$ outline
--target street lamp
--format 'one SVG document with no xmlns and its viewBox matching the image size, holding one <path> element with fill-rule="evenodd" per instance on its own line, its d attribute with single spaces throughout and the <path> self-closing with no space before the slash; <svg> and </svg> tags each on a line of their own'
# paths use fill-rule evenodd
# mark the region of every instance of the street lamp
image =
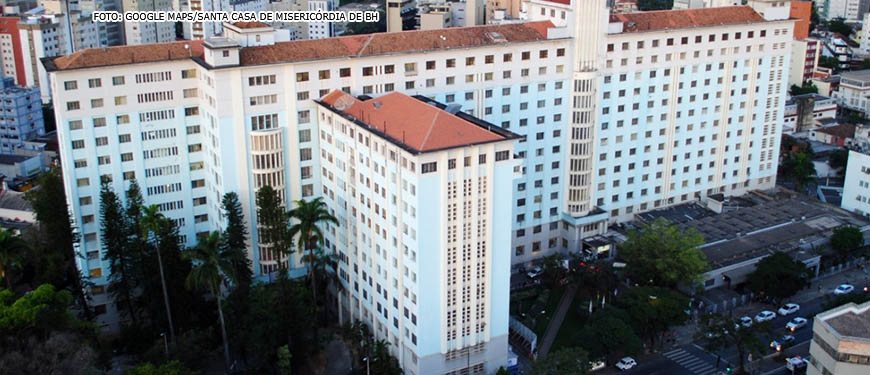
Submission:
<svg viewBox="0 0 870 375">
<path fill-rule="evenodd" d="M 363 360 L 365 363 L 366 361 L 366 374 L 369 375 L 370 375 L 370 369 L 368 357 L 364 357 Z"/>
<path fill-rule="evenodd" d="M 165 354 L 168 360 L 169 357 L 168 350 L 168 343 L 167 338 L 165 332 L 163 332 L 159 335 L 163 338 L 165 350 Z"/>
</svg>

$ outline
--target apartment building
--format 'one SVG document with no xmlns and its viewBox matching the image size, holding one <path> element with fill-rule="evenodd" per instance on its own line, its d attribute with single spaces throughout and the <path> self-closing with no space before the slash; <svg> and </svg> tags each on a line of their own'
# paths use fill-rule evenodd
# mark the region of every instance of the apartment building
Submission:
<svg viewBox="0 0 870 375">
<path fill-rule="evenodd" d="M 870 113 L 870 84 L 870 70 L 862 70 L 856 71 L 842 72 L 840 76 L 840 83 L 839 88 L 834 97 L 839 101 L 841 106 L 851 110 L 860 112 L 865 114 Z"/>
<path fill-rule="evenodd" d="M 224 11 L 222 12 L 244 11 L 259 12 L 269 10 L 267 0 L 185 0 L 177 4 L 184 10 L 210 12 Z M 182 31 L 185 39 L 190 40 L 203 40 L 222 35 L 223 31 L 223 24 L 219 22 L 184 22 Z M 303 8 L 291 10 L 305 10 Z"/>
<path fill-rule="evenodd" d="M 333 22 L 310 22 L 308 25 L 308 35 L 310 39 L 319 39 L 332 37 L 336 36 Z M 308 6 L 308 11 L 317 12 L 327 12 L 336 11 L 339 3 L 335 0 L 307 0 Z"/>
<path fill-rule="evenodd" d="M 836 18 L 843 18 L 846 20 L 858 21 L 862 20 L 870 7 L 870 3 L 866 0 L 813 0 L 821 18 L 828 20 L 832 20 Z"/>
<path fill-rule="evenodd" d="M 20 33 L 17 25 L 20 19 L 19 17 L 10 16 L 8 17 L 0 17 L 0 64 L 2 64 L 2 77 L 13 77 L 19 85 L 26 85 L 26 80 L 23 67 L 24 63 L 21 45 Z"/>
<path fill-rule="evenodd" d="M 819 58 L 821 54 L 822 45 L 820 40 L 813 38 L 806 38 L 799 40 L 794 40 L 791 42 L 792 46 L 792 50 L 790 58 L 790 68 L 788 81 L 788 85 L 796 85 L 801 86 L 805 82 L 812 78 L 818 64 Z"/>
<path fill-rule="evenodd" d="M 368 323 L 378 337 L 387 341 L 407 374 L 492 374 L 507 361 L 510 238 L 500 235 L 511 229 L 510 206 L 498 203 L 512 199 L 511 183 L 520 173 L 521 160 L 514 158 L 514 141 L 520 136 L 422 96 L 412 97 L 396 92 L 373 98 L 358 98 L 335 90 L 318 101 L 317 115 L 324 199 L 339 219 L 338 227 L 327 227 L 326 243 L 336 245 L 340 261 L 339 275 L 344 284 L 340 305 L 343 316 Z"/>
<path fill-rule="evenodd" d="M 0 86 L 0 154 L 13 154 L 19 149 L 32 149 L 26 142 L 45 134 L 45 130 L 39 89 L 34 87 L 25 88 L 16 86 L 12 77 L 3 77 Z"/>
<path fill-rule="evenodd" d="M 175 22 L 124 22 L 124 29 L 126 44 L 130 45 L 162 43 L 175 41 Z M 137 0 L 123 0 L 122 5 L 122 9 L 126 12 L 131 12 L 135 11 L 142 12 L 164 12 L 173 10 L 173 4 L 172 0 L 139 1 Z"/>
<path fill-rule="evenodd" d="M 870 216 L 870 127 L 864 126 L 860 126 L 855 129 L 852 142 L 848 146 L 850 149 L 845 170 L 845 179 L 841 204 L 842 208 L 863 216 Z"/>
<path fill-rule="evenodd" d="M 870 333 L 868 329 L 870 325 L 870 301 L 859 305 L 849 303 L 818 314 L 813 318 L 813 336 L 810 346 L 810 365 L 807 369 L 807 375 L 822 375 L 826 374 L 851 375 L 866 374 L 870 369 Z"/>
</svg>

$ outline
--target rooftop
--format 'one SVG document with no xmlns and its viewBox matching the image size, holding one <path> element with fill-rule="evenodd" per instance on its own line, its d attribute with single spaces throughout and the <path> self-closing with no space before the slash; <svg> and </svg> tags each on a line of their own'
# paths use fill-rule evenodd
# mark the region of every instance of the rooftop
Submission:
<svg viewBox="0 0 870 375">
<path fill-rule="evenodd" d="M 818 319 L 826 324 L 838 334 L 844 336 L 865 339 L 870 339 L 870 302 L 866 302 L 860 305 L 850 303 L 816 315 Z"/>
<path fill-rule="evenodd" d="M 698 203 L 692 203 L 690 204 L 686 204 L 673 206 L 666 208 L 650 211 L 636 215 L 637 217 L 646 222 L 651 222 L 659 218 L 664 218 L 673 223 L 685 223 L 691 221 L 698 220 L 715 214 L 714 212 L 709 210 Z"/>
<path fill-rule="evenodd" d="M 202 41 L 185 41 L 180 42 L 99 48 L 81 50 L 70 55 L 53 58 L 43 58 L 42 61 L 47 71 L 67 70 L 129 64 L 168 61 L 199 57 L 203 55 Z"/>
<path fill-rule="evenodd" d="M 845 71 L 840 73 L 841 79 L 849 79 L 862 81 L 865 80 L 870 80 L 870 70 L 859 70 L 857 71 Z"/>
<path fill-rule="evenodd" d="M 0 164 L 4 164 L 9 165 L 25 161 L 33 157 L 34 156 L 29 156 L 10 154 L 0 154 Z"/>
<path fill-rule="evenodd" d="M 855 128 L 856 128 L 854 124 L 842 124 L 834 126 L 819 128 L 814 131 L 839 137 L 840 138 L 853 138 L 855 134 Z"/>
<path fill-rule="evenodd" d="M 24 193 L 22 193 L 6 189 L 1 191 L 0 192 L 0 208 L 4 209 L 20 211 L 34 211 L 29 201 L 24 199 Z"/>
<path fill-rule="evenodd" d="M 654 31 L 689 28 L 707 26 L 712 26 L 742 24 L 765 22 L 764 18 L 748 6 L 729 6 L 731 7 L 708 8 L 677 10 L 667 10 L 617 14 L 611 14 L 610 22 L 624 22 L 623 32 L 637 32 Z"/>
<path fill-rule="evenodd" d="M 265 23 L 254 21 L 252 22 L 237 22 L 232 24 L 232 26 L 234 26 L 240 29 L 249 29 L 266 28 L 270 28 L 271 26 Z"/>
<path fill-rule="evenodd" d="M 337 89 L 324 97 L 318 102 L 333 111 L 350 118 L 374 131 L 384 138 L 402 146 L 416 153 L 434 151 L 470 145 L 519 138 L 517 135 L 463 113 L 454 114 L 424 97 L 411 97 L 401 93 L 395 92 L 367 100 L 359 99 Z"/>
<path fill-rule="evenodd" d="M 283 42 L 268 45 L 240 48 L 240 65 L 256 65 L 357 57 L 498 45 L 508 43 L 547 40 L 548 29 L 554 27 L 551 21 L 539 21 L 513 24 L 462 27 L 433 30 L 421 30 L 346 36 L 332 38 Z M 55 71 L 138 63 L 167 61 L 189 58 L 201 58 L 203 54 L 202 41 L 184 41 L 179 42 L 130 46 L 123 46 L 82 50 L 67 56 L 42 59 L 47 71 Z M 190 44 L 190 51 L 183 47 Z"/>
</svg>

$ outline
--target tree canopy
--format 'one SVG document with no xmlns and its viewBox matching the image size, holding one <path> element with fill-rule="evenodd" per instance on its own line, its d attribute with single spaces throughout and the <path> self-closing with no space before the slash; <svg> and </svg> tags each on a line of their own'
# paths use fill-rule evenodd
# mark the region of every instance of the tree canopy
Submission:
<svg viewBox="0 0 870 375">
<path fill-rule="evenodd" d="M 595 360 L 604 359 L 610 363 L 619 358 L 626 355 L 635 355 L 641 352 L 643 344 L 630 325 L 618 316 L 624 314 L 614 314 L 610 307 L 597 312 L 591 316 L 578 335 L 579 343 L 589 354 L 589 359 Z"/>
<path fill-rule="evenodd" d="M 588 359 L 588 355 L 583 349 L 574 347 L 575 348 L 563 348 L 551 353 L 544 359 L 538 360 L 534 365 L 532 369 L 532 374 L 537 375 L 559 375 L 566 374 L 583 375 L 590 374 L 590 364 Z"/>
<path fill-rule="evenodd" d="M 818 88 L 811 82 L 806 82 L 802 84 L 804 85 L 799 86 L 795 84 L 791 85 L 789 90 L 789 94 L 793 96 L 814 93 L 818 94 Z"/>
<path fill-rule="evenodd" d="M 794 183 L 797 191 L 802 192 L 804 187 L 808 184 L 816 181 L 816 177 L 817 173 L 813 162 L 811 158 L 811 154 L 807 152 L 795 152 L 789 154 L 783 161 L 780 166 L 780 172 L 786 180 Z"/>
<path fill-rule="evenodd" d="M 637 6 L 640 11 L 663 10 L 669 10 L 673 8 L 673 0 L 637 0 Z"/>
<path fill-rule="evenodd" d="M 630 324 L 639 336 L 653 345 L 660 340 L 663 333 L 673 326 L 684 323 L 689 317 L 685 312 L 688 307 L 688 299 L 681 294 L 671 289 L 659 287 L 634 287 L 620 295 L 614 300 L 613 304 L 628 314 Z"/>
<path fill-rule="evenodd" d="M 838 33 L 842 35 L 846 38 L 849 38 L 852 32 L 852 27 L 848 25 L 842 17 L 838 17 L 831 20 L 827 22 L 827 28 L 829 31 Z"/>
<path fill-rule="evenodd" d="M 729 317 L 716 314 L 702 316 L 696 338 L 703 341 L 708 350 L 714 351 L 734 345 L 738 353 L 738 373 L 745 373 L 745 360 L 750 352 L 757 356 L 765 350 L 766 346 L 764 339 L 771 331 L 769 322 L 758 323 L 754 322 L 750 327 L 741 326 L 740 321 L 733 317 Z"/>
<path fill-rule="evenodd" d="M 633 281 L 641 284 L 674 287 L 681 283 L 693 285 L 698 282 L 702 274 L 709 269 L 705 256 L 698 248 L 705 243 L 703 237 L 692 228 L 684 230 L 664 219 L 660 218 L 651 223 L 642 225 L 641 229 L 628 232 L 628 239 L 619 248 L 619 254 L 627 262 L 627 270 Z"/>
<path fill-rule="evenodd" d="M 782 252 L 778 252 L 762 259 L 756 264 L 756 268 L 747 278 L 747 287 L 754 292 L 759 293 L 779 301 L 792 296 L 802 289 L 809 283 L 810 271 L 802 262 L 795 260 L 787 254 Z"/>
</svg>

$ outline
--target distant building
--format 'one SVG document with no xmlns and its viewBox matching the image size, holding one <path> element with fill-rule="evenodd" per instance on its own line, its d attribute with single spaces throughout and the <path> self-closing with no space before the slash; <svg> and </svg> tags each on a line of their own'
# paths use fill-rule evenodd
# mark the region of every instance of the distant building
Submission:
<svg viewBox="0 0 870 375">
<path fill-rule="evenodd" d="M 495 14 L 497 10 L 502 10 L 503 12 L 501 19 L 519 19 L 522 9 L 523 0 L 486 0 L 485 6 L 486 12 L 485 22 L 488 23 L 492 20 L 498 19 Z"/>
<path fill-rule="evenodd" d="M 842 208 L 856 213 L 862 215 L 870 217 L 870 175 L 870 126 L 858 126 L 854 131 L 853 139 L 848 146 L 850 149 L 845 172 L 845 178 L 843 194 L 843 199 L 841 205 Z"/>
<path fill-rule="evenodd" d="M 10 179 L 26 179 L 34 177 L 45 169 L 42 157 L 38 155 L 33 156 L 0 154 L 0 173 Z"/>
<path fill-rule="evenodd" d="M 544 21 L 549 20 L 557 27 L 562 27 L 567 26 L 568 22 L 573 19 L 570 0 L 529 0 L 527 4 L 528 19 L 532 21 Z"/>
<path fill-rule="evenodd" d="M 2 77 L 14 77 L 17 84 L 23 86 L 27 85 L 26 77 L 24 73 L 24 58 L 21 43 L 21 35 L 18 28 L 19 17 L 15 16 L 0 17 L 0 62 L 2 62 Z"/>
<path fill-rule="evenodd" d="M 792 46 L 788 84 L 801 86 L 805 82 L 813 77 L 813 73 L 817 68 L 821 50 L 821 41 L 813 38 L 806 38 L 799 40 L 795 40 L 791 42 Z"/>
<path fill-rule="evenodd" d="M 39 88 L 34 87 L 24 88 L 15 86 L 13 77 L 0 79 L 0 119 L 0 154 L 13 154 L 20 148 L 32 148 L 24 143 L 37 137 L 45 135 L 45 129 L 42 110 L 42 102 L 40 98 Z"/>
<path fill-rule="evenodd" d="M 817 9 L 820 17 L 826 20 L 831 20 L 837 18 L 842 18 L 846 20 L 862 20 L 870 5 L 867 0 L 814 0 Z"/>
<path fill-rule="evenodd" d="M 673 10 L 689 9 L 708 8 L 731 6 L 738 5 L 742 5 L 741 1 L 737 0 L 673 0 Z"/>
<path fill-rule="evenodd" d="M 183 10 L 214 11 L 252 11 L 256 12 L 268 10 L 267 4 L 267 0 L 186 0 L 181 4 Z M 223 24 L 220 22 L 185 22 L 183 25 L 183 31 L 184 39 L 193 40 L 202 40 L 223 34 Z M 302 10 L 307 11 L 307 8 L 291 10 Z"/>
<path fill-rule="evenodd" d="M 815 315 L 813 322 L 813 336 L 809 350 L 811 359 L 807 371 L 807 375 L 823 375 L 827 374 L 846 375 L 864 375 L 870 373 L 870 302 L 866 302 L 860 305 L 849 303 Z"/>
<path fill-rule="evenodd" d="M 817 94 L 806 94 L 792 97 L 786 100 L 783 123 L 783 133 L 787 134 L 800 133 L 820 126 L 819 122 L 824 120 L 835 119 L 838 107 L 836 101 L 832 98 Z"/>
<path fill-rule="evenodd" d="M 638 11 L 637 2 L 636 0 L 617 0 L 614 4 L 613 10 L 612 8 L 613 13 L 629 13 Z"/>
<path fill-rule="evenodd" d="M 131 45 L 159 43 L 171 42 L 176 40 L 175 29 L 175 23 L 171 22 L 124 22 L 126 44 Z M 153 12 L 162 11 L 173 11 L 172 0 L 155 0 L 149 1 L 127 0 L 123 0 L 122 8 L 125 12 L 134 11 L 149 11 Z"/>
<path fill-rule="evenodd" d="M 854 138 L 856 125 L 850 124 L 840 124 L 834 126 L 815 129 L 810 132 L 810 138 L 817 141 L 827 144 L 842 147 L 852 142 Z"/>
<path fill-rule="evenodd" d="M 866 114 L 870 113 L 870 70 L 862 70 L 858 71 L 841 72 L 839 88 L 835 96 L 843 107 Z"/>
<path fill-rule="evenodd" d="M 850 69 L 854 53 L 852 47 L 845 41 L 843 37 L 837 36 L 836 35 L 827 39 L 823 43 L 822 56 L 837 58 L 839 69 Z"/>
</svg>

